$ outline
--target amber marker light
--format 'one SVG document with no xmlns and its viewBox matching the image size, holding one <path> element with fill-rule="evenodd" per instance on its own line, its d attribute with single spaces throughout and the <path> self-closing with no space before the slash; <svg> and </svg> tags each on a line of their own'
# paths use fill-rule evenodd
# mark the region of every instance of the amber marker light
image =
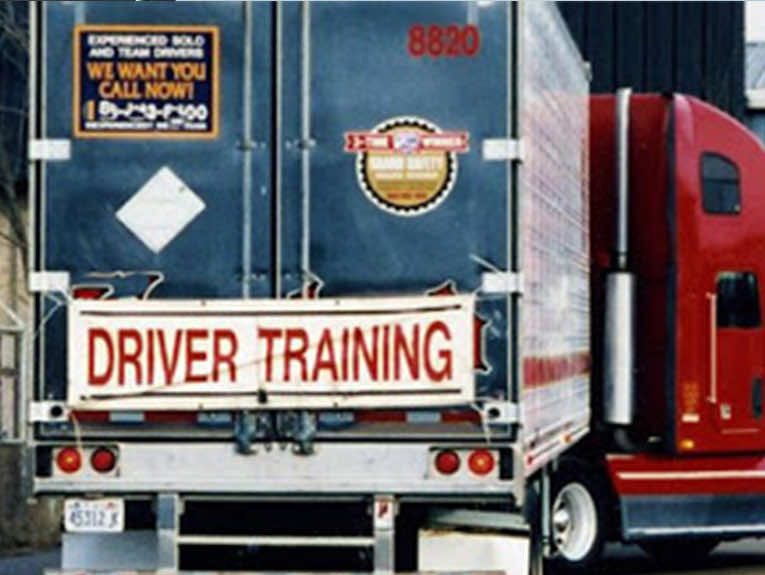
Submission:
<svg viewBox="0 0 765 575">
<path fill-rule="evenodd" d="M 476 450 L 471 453 L 468 460 L 468 467 L 475 475 L 487 475 L 492 472 L 495 466 L 495 462 L 493 454 L 487 450 Z"/>
</svg>

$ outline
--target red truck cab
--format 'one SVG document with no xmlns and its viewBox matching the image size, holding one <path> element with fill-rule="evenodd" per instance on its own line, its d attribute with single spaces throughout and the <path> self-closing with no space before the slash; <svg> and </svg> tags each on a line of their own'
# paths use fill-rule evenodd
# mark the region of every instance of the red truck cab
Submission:
<svg viewBox="0 0 765 575">
<path fill-rule="evenodd" d="M 578 462 L 579 476 L 567 474 L 567 482 L 579 481 L 592 492 L 597 526 L 591 551 L 560 559 L 570 565 L 587 565 L 609 536 L 640 544 L 651 551 L 708 552 L 721 540 L 765 534 L 765 420 L 763 413 L 763 379 L 765 375 L 765 341 L 762 316 L 765 269 L 765 202 L 761 187 L 765 177 L 765 149 L 751 131 L 721 111 L 691 96 L 650 94 L 631 96 L 628 110 L 628 253 L 626 270 L 635 276 L 634 376 L 632 382 L 632 422 L 622 426 L 606 422 L 600 400 L 605 388 L 606 277 L 615 268 L 613 248 L 616 233 L 617 107 L 614 95 L 591 97 L 591 266 L 594 409 L 596 433 L 584 444 Z M 553 479 L 553 498 L 566 487 Z M 557 533 L 553 516 L 553 544 Z"/>
<path fill-rule="evenodd" d="M 664 452 L 678 454 L 726 454 L 765 450 L 765 423 L 762 412 L 763 375 L 765 371 L 761 283 L 765 270 L 765 203 L 758 186 L 765 177 L 765 149 L 747 129 L 720 111 L 692 97 L 647 95 L 631 98 L 629 223 L 631 252 L 629 266 L 637 276 L 637 346 L 636 429 L 648 436 L 661 439 Z M 602 276 L 609 267 L 613 202 L 613 97 L 592 98 L 591 139 L 593 299 L 600 304 Z M 602 331 L 596 323 L 595 340 Z"/>
</svg>

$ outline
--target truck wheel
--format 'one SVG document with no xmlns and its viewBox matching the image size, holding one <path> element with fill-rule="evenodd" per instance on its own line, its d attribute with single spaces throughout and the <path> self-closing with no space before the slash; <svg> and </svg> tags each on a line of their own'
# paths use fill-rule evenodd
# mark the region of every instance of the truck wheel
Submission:
<svg viewBox="0 0 765 575">
<path fill-rule="evenodd" d="M 551 499 L 550 524 L 550 534 L 553 551 L 552 566 L 555 571 L 570 571 L 587 569 L 599 560 L 605 540 L 606 520 L 605 492 L 594 477 L 588 477 L 586 472 L 573 473 L 563 470 L 553 477 Z"/>
</svg>

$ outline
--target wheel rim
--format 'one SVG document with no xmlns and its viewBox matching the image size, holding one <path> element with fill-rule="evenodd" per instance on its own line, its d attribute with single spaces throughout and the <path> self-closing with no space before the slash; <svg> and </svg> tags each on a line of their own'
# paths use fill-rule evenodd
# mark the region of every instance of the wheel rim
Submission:
<svg viewBox="0 0 765 575">
<path fill-rule="evenodd" d="M 560 555 L 569 561 L 577 561 L 583 559 L 590 551 L 595 543 L 597 534 L 597 511 L 592 497 L 587 489 L 579 483 L 571 483 L 564 486 L 556 496 L 553 506 L 551 519 L 553 540 Z"/>
</svg>

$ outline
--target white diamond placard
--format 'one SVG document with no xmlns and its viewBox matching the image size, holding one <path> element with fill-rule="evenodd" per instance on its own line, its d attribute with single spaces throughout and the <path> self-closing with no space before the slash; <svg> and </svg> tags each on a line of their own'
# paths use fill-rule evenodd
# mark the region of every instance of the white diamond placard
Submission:
<svg viewBox="0 0 765 575">
<path fill-rule="evenodd" d="M 150 249 L 156 253 L 162 250 L 206 208 L 204 201 L 196 194 L 168 167 L 162 167 L 118 210 L 116 217 Z"/>
</svg>

